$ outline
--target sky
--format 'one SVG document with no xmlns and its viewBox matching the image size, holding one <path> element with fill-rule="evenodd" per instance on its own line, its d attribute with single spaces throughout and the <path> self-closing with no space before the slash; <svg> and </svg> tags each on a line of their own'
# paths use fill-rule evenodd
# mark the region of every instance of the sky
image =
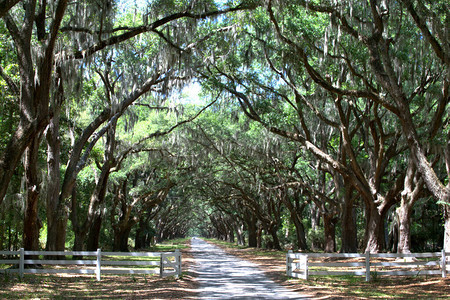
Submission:
<svg viewBox="0 0 450 300">
<path fill-rule="evenodd" d="M 199 96 L 201 89 L 201 85 L 197 82 L 193 82 L 187 86 L 183 89 L 181 93 L 184 97 L 180 97 L 181 102 L 186 102 L 194 104 L 202 104 L 203 102 Z M 119 8 L 124 9 L 137 6 L 139 10 L 140 8 L 144 9 L 151 0 L 119 0 Z M 221 4 L 225 3 L 225 0 L 217 0 L 216 3 Z"/>
</svg>

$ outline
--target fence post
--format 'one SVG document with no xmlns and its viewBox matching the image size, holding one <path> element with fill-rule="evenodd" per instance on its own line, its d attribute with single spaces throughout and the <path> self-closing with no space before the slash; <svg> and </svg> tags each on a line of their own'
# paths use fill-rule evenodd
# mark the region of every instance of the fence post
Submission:
<svg viewBox="0 0 450 300">
<path fill-rule="evenodd" d="M 291 254 L 294 252 L 291 250 L 290 249 L 286 255 L 286 275 L 290 277 L 292 277 L 292 267 L 290 261 L 291 261 L 290 254 Z"/>
<path fill-rule="evenodd" d="M 160 277 L 163 277 L 164 268 L 163 264 L 164 266 L 164 257 L 163 259 L 164 254 L 162 252 L 160 255 Z"/>
<path fill-rule="evenodd" d="M 97 250 L 96 268 L 96 277 L 97 281 L 100 281 L 101 279 L 101 250 L 99 247 Z"/>
<path fill-rule="evenodd" d="M 307 253 L 304 257 L 304 266 L 305 272 L 304 279 L 307 280 L 309 279 L 309 270 L 308 263 L 309 260 L 308 257 Z"/>
<path fill-rule="evenodd" d="M 179 249 L 176 249 L 175 252 L 175 260 L 177 267 L 177 275 L 180 276 L 181 276 L 182 270 L 182 258 L 181 253 Z"/>
<path fill-rule="evenodd" d="M 447 267 L 446 264 L 446 259 L 447 261 L 446 256 L 445 249 L 443 249 L 442 252 L 442 263 L 441 261 L 442 267 L 442 277 L 445 278 L 446 276 L 446 270 L 447 272 L 446 267 Z"/>
<path fill-rule="evenodd" d="M 19 276 L 22 280 L 24 276 L 24 261 L 25 259 L 24 248 L 20 248 L 19 259 Z"/>
<path fill-rule="evenodd" d="M 370 252 L 368 251 L 366 251 L 365 256 L 366 272 L 366 282 L 369 282 L 370 280 Z"/>
</svg>

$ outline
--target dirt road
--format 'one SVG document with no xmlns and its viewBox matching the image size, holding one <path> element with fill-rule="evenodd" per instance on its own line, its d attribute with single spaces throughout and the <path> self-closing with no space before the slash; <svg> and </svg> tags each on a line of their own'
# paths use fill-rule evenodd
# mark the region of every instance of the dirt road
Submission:
<svg viewBox="0 0 450 300">
<path fill-rule="evenodd" d="M 197 275 L 196 279 L 199 283 L 199 287 L 200 291 L 199 295 L 200 299 L 308 299 L 307 296 L 298 294 L 288 290 L 269 279 L 265 275 L 255 264 L 249 262 L 228 254 L 218 247 L 210 244 L 198 238 L 194 238 L 191 243 L 193 256 L 195 260 L 194 271 Z"/>
</svg>

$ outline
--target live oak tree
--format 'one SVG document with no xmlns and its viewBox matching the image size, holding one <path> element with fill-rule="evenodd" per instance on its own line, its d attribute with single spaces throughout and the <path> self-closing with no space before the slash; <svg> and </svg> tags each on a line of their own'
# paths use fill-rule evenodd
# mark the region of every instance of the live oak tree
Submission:
<svg viewBox="0 0 450 300">
<path fill-rule="evenodd" d="M 440 1 L 417 6 L 409 1 L 390 3 L 379 1 L 364 3 L 353 1 L 341 1 L 318 3 L 311 1 L 290 2 L 268 1 L 264 10 L 257 10 L 249 22 L 243 18 L 241 29 L 233 32 L 235 38 L 240 41 L 231 51 L 215 52 L 216 61 L 207 66 L 201 74 L 211 84 L 227 92 L 237 99 L 248 117 L 262 124 L 272 132 L 296 141 L 342 176 L 347 189 L 351 186 L 365 201 L 367 223 L 366 249 L 377 252 L 383 248 L 383 219 L 391 206 L 400 201 L 400 195 L 407 175 L 406 165 L 396 167 L 395 161 L 401 153 L 408 151 L 427 187 L 447 213 L 448 207 L 448 170 L 442 167 L 448 164 L 448 128 L 444 127 L 448 119 L 448 61 L 445 41 L 448 33 L 441 30 L 448 21 L 446 5 Z M 309 117 L 304 115 L 307 108 L 318 121 L 325 124 L 340 136 L 343 156 L 330 155 L 311 133 Z M 270 113 L 280 111 L 277 101 L 293 108 L 300 122 L 291 130 L 286 130 L 271 119 Z M 430 137 L 440 146 L 428 151 Z M 365 166 L 364 157 L 357 155 L 363 149 L 371 165 Z M 433 167 L 434 156 L 442 163 Z M 398 127 L 403 128 L 400 135 L 394 130 Z M 405 187 L 404 192 L 409 194 L 410 187 Z M 418 39 L 420 47 L 413 47 Z M 425 20 L 433 27 L 431 32 Z M 385 186 L 386 179 L 391 187 Z M 346 199 L 353 199 L 348 193 Z"/>
<path fill-rule="evenodd" d="M 178 20 L 190 20 L 190 22 L 180 22 L 183 33 L 190 32 L 188 24 L 195 25 L 195 19 L 204 19 L 236 10 L 252 8 L 255 4 L 245 3 L 235 7 L 218 10 L 213 3 L 206 1 L 200 4 L 181 3 L 158 7 L 160 14 L 152 13 L 145 15 L 140 23 L 120 25 L 115 23 L 116 2 L 98 1 L 87 3 L 80 1 L 69 3 L 63 0 L 54 2 L 29 0 L 14 6 L 14 1 L 2 2 L 1 11 L 8 32 L 14 43 L 20 80 L 20 102 L 17 98 L 20 114 L 17 128 L 0 155 L 0 204 L 3 200 L 11 178 L 21 157 L 25 153 L 25 172 L 27 180 L 27 209 L 25 215 L 25 243 L 27 249 L 36 249 L 38 232 L 37 209 L 40 181 L 37 170 L 38 151 L 44 129 L 52 119 L 53 128 L 58 126 L 59 109 L 64 98 L 64 80 L 76 85 L 77 80 L 75 69 L 90 61 L 98 53 L 114 45 L 118 45 L 143 34 L 155 35 L 165 42 L 174 45 L 182 40 L 173 40 L 178 31 L 172 30 L 161 33 L 162 27 Z M 64 202 L 70 197 L 77 173 L 83 165 L 90 148 L 81 156 L 82 150 L 97 128 L 114 118 L 118 118 L 132 101 L 147 92 L 164 71 L 156 67 L 151 77 L 135 81 L 139 87 L 129 90 L 127 100 L 105 109 L 84 133 L 77 142 L 70 158 L 59 199 L 55 199 L 56 191 L 47 203 L 63 214 L 65 207 Z M 157 56 L 158 65 L 170 65 L 176 61 L 168 56 Z M 58 240 L 56 248 L 61 248 L 64 241 L 64 234 L 58 234 Z M 9 87 L 14 90 L 14 82 L 3 72 Z M 51 157 L 50 165 L 56 172 L 57 158 Z M 48 139 L 57 146 L 55 141 L 56 128 L 52 138 L 49 133 Z M 96 139 L 103 134 L 101 129 L 97 134 Z M 52 224 L 51 228 L 66 228 Z M 57 148 L 49 151 L 57 153 Z M 190 37 L 184 34 L 177 37 Z M 150 8 L 153 12 L 156 6 Z M 51 221 L 56 219 L 50 216 Z"/>
<path fill-rule="evenodd" d="M 269 1 L 267 8 L 275 30 L 282 43 L 288 44 L 299 56 L 310 78 L 328 92 L 343 96 L 354 96 L 368 100 L 372 100 L 394 115 L 398 120 L 410 151 L 412 159 L 427 187 L 433 195 L 443 206 L 446 221 L 445 248 L 449 248 L 449 222 L 448 213 L 450 193 L 448 160 L 449 134 L 445 124 L 448 120 L 449 58 L 448 31 L 443 29 L 449 27 L 448 4 L 439 0 L 425 3 L 407 0 L 398 2 L 373 1 L 363 3 L 352 1 L 342 1 L 334 3 L 318 4 L 306 1 L 300 3 L 307 11 L 329 16 L 330 24 L 329 32 L 333 34 L 325 37 L 323 48 L 316 48 L 318 53 L 330 58 L 336 66 L 347 66 L 355 79 L 354 87 L 340 87 L 338 82 L 328 81 L 325 74 L 314 65 L 301 45 L 310 44 L 306 39 L 299 39 L 286 30 L 282 29 L 274 13 L 275 1 Z M 432 167 L 432 154 L 428 150 L 430 138 L 439 144 L 441 159 L 447 167 L 447 171 Z M 361 55 L 356 57 L 346 43 L 359 47 Z M 333 48 L 329 47 L 328 42 L 333 43 Z M 371 66 L 367 72 L 364 66 Z"/>
</svg>

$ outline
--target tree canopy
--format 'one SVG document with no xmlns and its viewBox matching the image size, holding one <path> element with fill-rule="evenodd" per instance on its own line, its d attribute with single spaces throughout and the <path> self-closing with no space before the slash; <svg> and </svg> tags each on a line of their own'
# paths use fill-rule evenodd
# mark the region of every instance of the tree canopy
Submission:
<svg viewBox="0 0 450 300">
<path fill-rule="evenodd" d="M 59 250 L 66 248 L 95 250 L 100 246 L 120 250 L 148 247 L 156 241 L 186 235 L 214 236 L 255 247 L 313 249 L 329 252 L 384 251 L 403 252 L 450 248 L 450 194 L 449 37 L 450 7 L 446 1 L 382 0 L 297 1 L 257 0 L 225 1 L 201 0 L 129 2 L 100 0 L 92 1 L 4 1 L 0 1 L 0 234 L 0 248 L 15 248 Z M 185 92 L 194 85 L 202 87 L 199 96 Z"/>
</svg>

